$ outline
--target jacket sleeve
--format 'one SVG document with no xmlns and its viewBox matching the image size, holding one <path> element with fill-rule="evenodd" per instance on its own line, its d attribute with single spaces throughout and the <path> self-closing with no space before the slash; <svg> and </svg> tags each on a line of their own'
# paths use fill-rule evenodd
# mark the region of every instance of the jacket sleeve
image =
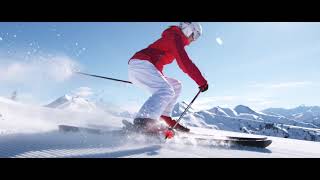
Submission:
<svg viewBox="0 0 320 180">
<path fill-rule="evenodd" d="M 174 35 L 172 39 L 173 41 L 171 48 L 171 52 L 174 56 L 176 59 L 177 63 L 180 68 L 185 73 L 199 85 L 197 86 L 202 86 L 208 83 L 206 81 L 197 67 L 191 60 L 187 54 L 183 45 L 181 37 L 178 35 Z"/>
</svg>

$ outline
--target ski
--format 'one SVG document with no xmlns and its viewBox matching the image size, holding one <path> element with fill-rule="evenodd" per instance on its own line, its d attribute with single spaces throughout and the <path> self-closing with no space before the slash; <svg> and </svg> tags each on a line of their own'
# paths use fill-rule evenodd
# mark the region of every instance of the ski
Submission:
<svg viewBox="0 0 320 180">
<path fill-rule="evenodd" d="M 273 141 L 266 138 L 267 137 L 257 138 L 244 137 L 228 136 L 219 136 L 203 134 L 179 132 L 180 131 L 176 132 L 176 137 L 182 139 L 193 139 L 199 142 L 208 141 L 208 142 L 212 142 L 212 144 L 222 144 L 237 145 L 251 147 L 265 148 L 269 146 L 272 142 Z M 147 133 L 143 132 L 136 127 L 130 122 L 126 120 L 123 120 L 122 122 L 124 126 L 121 130 L 107 131 L 102 129 L 96 128 L 81 127 L 68 125 L 59 125 L 59 131 L 64 133 L 71 132 L 75 133 L 76 132 L 83 132 L 93 134 L 101 135 L 106 134 L 119 135 L 123 135 L 131 133 L 137 133 L 147 135 L 145 136 L 161 137 L 161 133 L 163 133 L 162 131 L 151 133 Z"/>
<path fill-rule="evenodd" d="M 232 136 L 222 136 L 228 138 L 228 139 L 243 140 L 267 140 L 267 137 L 248 137 Z M 215 135 L 210 134 L 206 134 L 191 132 L 187 132 L 184 134 L 189 134 L 202 136 L 213 137 L 220 137 Z M 184 133 L 183 131 L 182 133 Z"/>
<path fill-rule="evenodd" d="M 104 134 L 108 132 L 110 131 L 105 131 L 101 129 L 95 128 L 80 127 L 67 125 L 59 125 L 59 130 L 62 132 L 85 132 L 95 134 Z M 267 140 L 267 137 L 256 138 L 254 137 L 244 137 L 228 136 L 224 136 L 222 137 L 227 138 L 230 140 Z M 125 125 L 125 129 L 122 130 L 127 131 L 133 131 L 137 132 L 139 130 L 135 128 L 133 124 L 126 120 L 124 120 L 121 122 Z M 207 134 L 203 134 L 191 132 L 186 133 L 184 132 L 178 132 L 180 133 L 188 135 L 204 136 L 208 138 L 212 137 L 215 138 L 219 138 L 219 136 Z"/>
<path fill-rule="evenodd" d="M 223 143 L 223 144 L 236 145 L 247 146 L 252 147 L 265 148 L 269 146 L 272 142 L 273 141 L 266 138 L 267 137 L 255 138 L 245 137 L 225 136 L 205 135 L 202 134 L 181 132 L 177 131 L 179 132 L 176 132 L 177 136 L 178 137 L 182 139 L 188 139 L 192 138 L 196 140 L 197 141 L 213 141 L 215 145 L 216 144 Z M 126 120 L 124 120 L 121 122 L 125 125 L 126 129 L 135 131 L 135 126 L 130 122 Z"/>
<path fill-rule="evenodd" d="M 222 136 L 223 137 L 225 138 L 237 140 L 267 140 L 267 137 L 248 137 L 232 136 Z M 191 132 L 185 132 L 177 131 L 181 134 L 189 135 L 202 136 L 217 138 L 221 137 L 221 136 L 220 136 L 210 134 L 206 134 Z M 123 120 L 122 122 L 126 127 L 130 129 L 134 129 L 135 128 L 133 124 L 130 122 L 126 120 Z"/>
<path fill-rule="evenodd" d="M 177 137 L 183 139 L 193 139 L 197 141 L 198 142 L 211 142 L 214 144 L 227 144 L 231 146 L 237 145 L 249 147 L 265 148 L 269 146 L 272 142 L 273 141 L 268 139 L 264 139 L 258 140 L 260 139 L 240 138 L 236 137 L 230 138 L 226 136 L 227 137 L 203 137 L 195 135 L 187 135 L 179 136 L 178 132 L 177 135 Z"/>
</svg>

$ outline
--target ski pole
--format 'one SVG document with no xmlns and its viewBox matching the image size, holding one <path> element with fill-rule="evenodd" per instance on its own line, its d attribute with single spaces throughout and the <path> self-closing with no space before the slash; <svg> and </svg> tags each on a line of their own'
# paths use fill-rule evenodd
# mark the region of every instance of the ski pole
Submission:
<svg viewBox="0 0 320 180">
<path fill-rule="evenodd" d="M 199 91 L 187 107 L 184 111 L 180 116 L 179 118 L 175 124 L 172 128 L 169 128 L 169 130 L 173 130 L 177 125 L 188 110 L 191 106 L 193 103 L 197 98 L 201 92 L 201 90 L 199 90 Z M 167 135 L 165 139 L 169 138 L 167 137 Z"/>
<path fill-rule="evenodd" d="M 81 72 L 76 72 L 76 73 L 89 76 L 101 78 L 110 80 L 122 82 L 132 84 L 132 82 L 118 79 L 111 78 L 107 77 L 101 76 L 90 74 L 85 73 Z"/>
</svg>

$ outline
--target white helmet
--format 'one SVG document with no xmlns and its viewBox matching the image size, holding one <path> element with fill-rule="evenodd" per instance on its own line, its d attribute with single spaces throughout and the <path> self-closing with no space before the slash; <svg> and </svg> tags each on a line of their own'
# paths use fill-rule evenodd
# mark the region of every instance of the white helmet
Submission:
<svg viewBox="0 0 320 180">
<path fill-rule="evenodd" d="M 199 23 L 195 22 L 181 22 L 179 26 L 181 30 L 182 30 L 186 37 L 188 37 L 193 34 L 193 39 L 196 40 L 197 40 L 202 33 L 202 27 Z"/>
</svg>

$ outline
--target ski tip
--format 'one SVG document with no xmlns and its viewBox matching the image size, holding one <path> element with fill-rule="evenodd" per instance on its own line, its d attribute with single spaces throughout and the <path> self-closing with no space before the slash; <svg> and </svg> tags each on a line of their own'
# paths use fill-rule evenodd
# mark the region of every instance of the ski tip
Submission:
<svg viewBox="0 0 320 180">
<path fill-rule="evenodd" d="M 59 131 L 64 132 L 75 132 L 79 131 L 79 128 L 74 126 L 64 125 L 58 125 Z"/>
<path fill-rule="evenodd" d="M 267 147 L 272 144 L 273 141 L 269 139 L 269 140 L 266 141 L 265 146 L 266 147 Z"/>
<path fill-rule="evenodd" d="M 247 146 L 259 148 L 265 148 L 272 144 L 272 140 L 268 139 L 269 140 L 251 140 L 253 141 L 248 140 L 238 141 L 234 143 L 240 145 L 244 146 Z"/>
</svg>

